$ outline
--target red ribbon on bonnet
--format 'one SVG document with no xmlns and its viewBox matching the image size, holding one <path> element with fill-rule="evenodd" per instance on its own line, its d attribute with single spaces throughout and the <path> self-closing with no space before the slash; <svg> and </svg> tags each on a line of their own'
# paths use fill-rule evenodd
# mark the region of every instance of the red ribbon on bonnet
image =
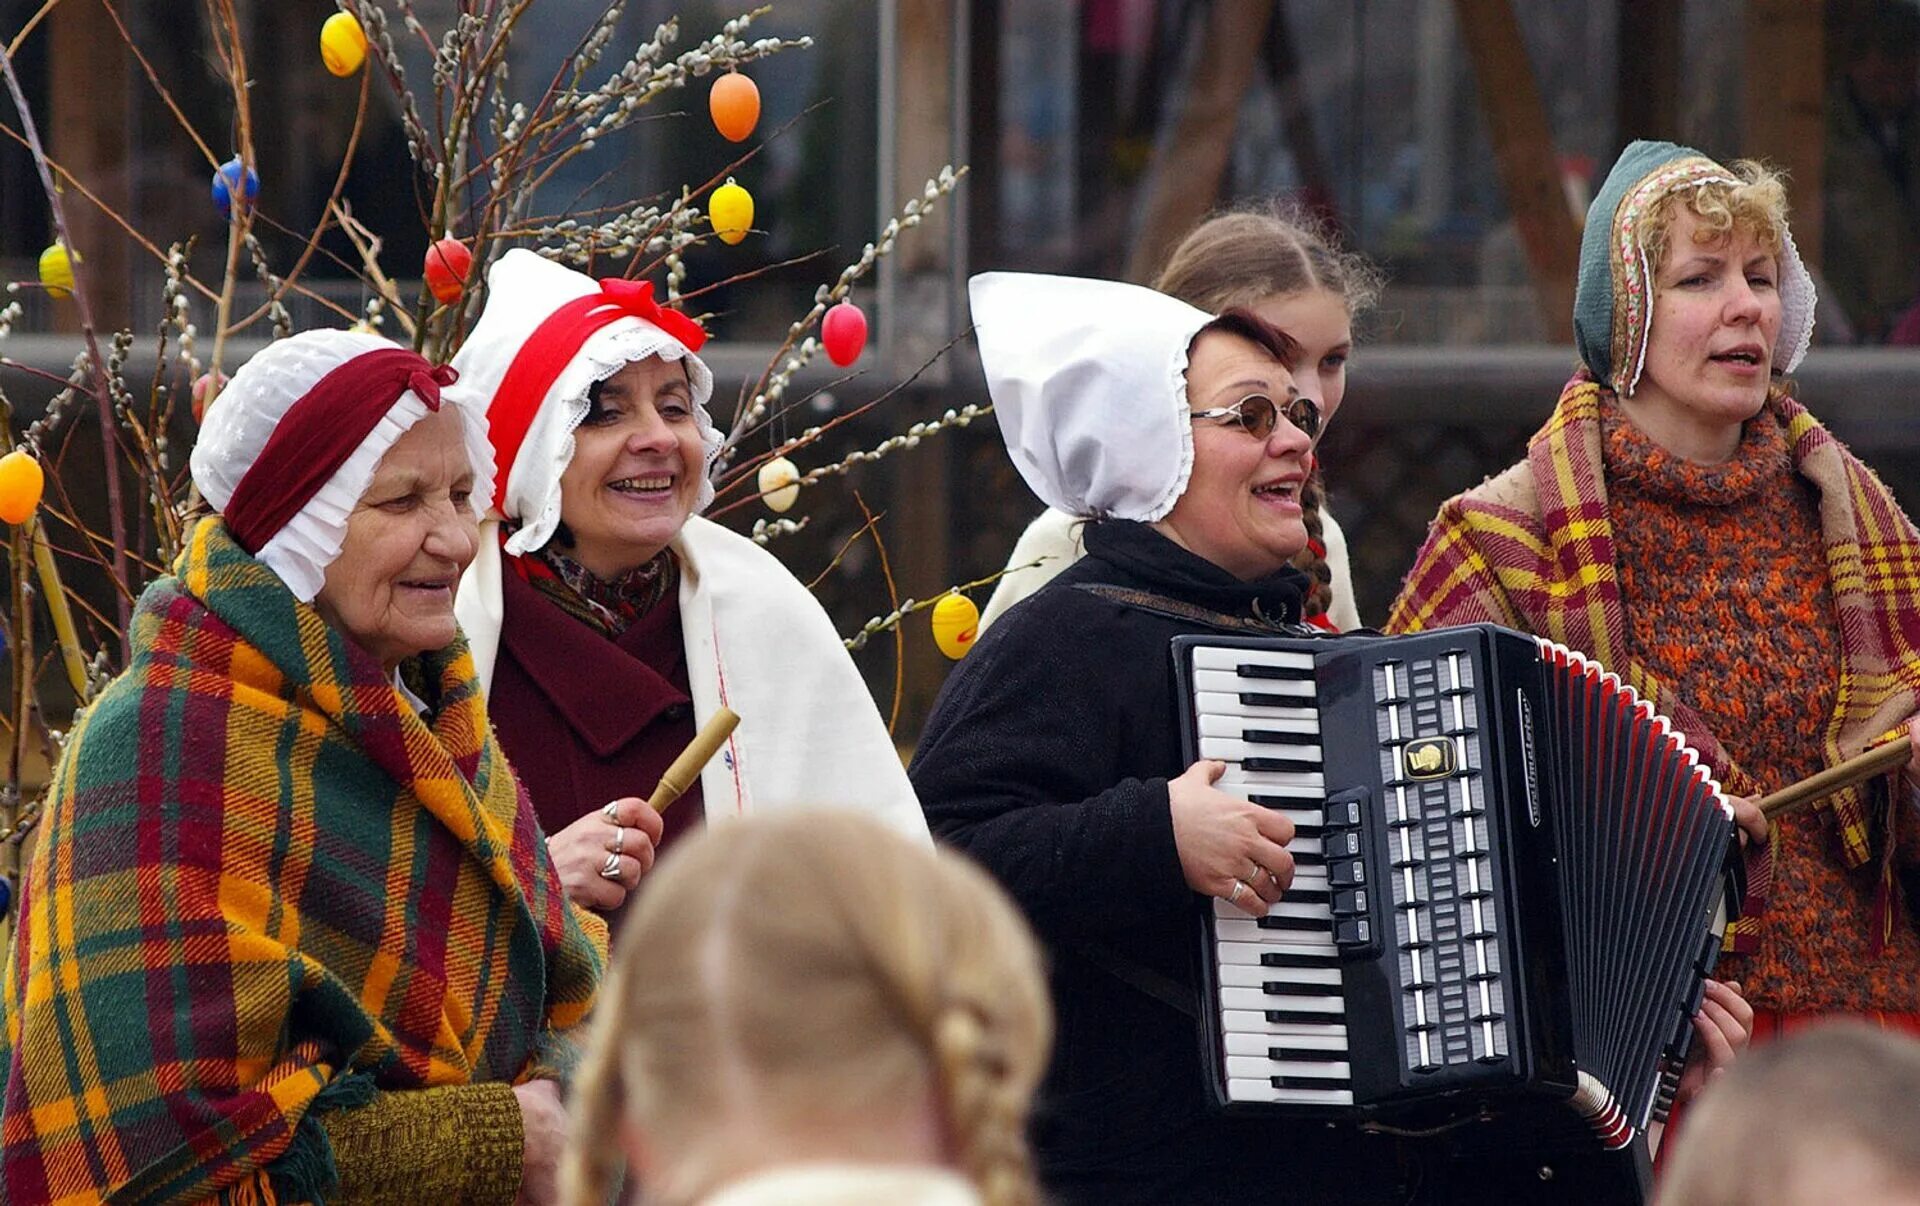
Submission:
<svg viewBox="0 0 1920 1206">
<path fill-rule="evenodd" d="M 458 373 L 449 366 L 437 366 L 409 349 L 394 347 L 365 352 L 333 368 L 287 410 L 236 487 L 222 514 L 231 534 L 246 551 L 256 554 L 305 506 L 357 450 L 405 392 L 414 392 L 433 413 L 441 408 L 441 388 L 457 381 Z"/>
<path fill-rule="evenodd" d="M 639 318 L 681 343 L 689 353 L 697 353 L 707 340 L 706 332 L 687 315 L 656 303 L 652 282 L 603 277 L 599 293 L 583 295 L 560 306 L 536 327 L 509 365 L 488 409 L 489 433 L 494 447 L 500 492 L 503 496 L 519 451 L 543 400 L 557 379 L 593 334 L 624 317 Z"/>
</svg>

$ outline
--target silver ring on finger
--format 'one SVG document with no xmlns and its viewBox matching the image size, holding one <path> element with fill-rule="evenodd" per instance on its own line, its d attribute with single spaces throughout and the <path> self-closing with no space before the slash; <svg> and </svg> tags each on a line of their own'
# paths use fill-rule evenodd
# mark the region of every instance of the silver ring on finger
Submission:
<svg viewBox="0 0 1920 1206">
<path fill-rule="evenodd" d="M 621 879 L 621 855 L 617 853 L 609 853 L 606 862 L 599 871 L 599 875 L 603 878 L 617 881 Z"/>
<path fill-rule="evenodd" d="M 624 853 L 624 835 L 627 830 L 624 826 L 616 827 L 612 845 L 610 849 L 615 856 Z"/>
<path fill-rule="evenodd" d="M 599 811 L 608 824 L 619 825 L 618 814 L 618 800 L 607 802 Z"/>
<path fill-rule="evenodd" d="M 1242 894 L 1248 890 L 1248 885 L 1244 880 L 1235 879 L 1228 899 L 1228 903 L 1237 905 Z"/>
</svg>

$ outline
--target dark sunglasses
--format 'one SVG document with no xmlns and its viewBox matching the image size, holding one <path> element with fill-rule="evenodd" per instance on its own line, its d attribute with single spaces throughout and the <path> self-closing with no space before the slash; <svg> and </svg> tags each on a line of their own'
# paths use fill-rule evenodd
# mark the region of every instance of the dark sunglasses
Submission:
<svg viewBox="0 0 1920 1206">
<path fill-rule="evenodd" d="M 1296 394 L 1280 405 L 1267 395 L 1254 393 L 1229 406 L 1192 411 L 1189 416 L 1195 420 L 1231 420 L 1249 434 L 1264 441 L 1272 435 L 1279 419 L 1283 417 L 1312 441 L 1318 441 L 1323 420 L 1319 406 L 1312 400 Z"/>
</svg>

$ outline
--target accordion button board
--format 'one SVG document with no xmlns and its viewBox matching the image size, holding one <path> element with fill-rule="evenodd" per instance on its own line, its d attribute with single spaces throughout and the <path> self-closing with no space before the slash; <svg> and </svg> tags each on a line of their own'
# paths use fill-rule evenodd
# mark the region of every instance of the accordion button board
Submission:
<svg viewBox="0 0 1920 1206">
<path fill-rule="evenodd" d="M 1181 637 L 1174 642 L 1174 666 L 1190 708 L 1181 718 L 1184 752 L 1228 764 L 1218 788 L 1286 814 L 1295 824 L 1293 884 L 1261 917 L 1214 899 L 1203 907 L 1203 1034 L 1216 1097 L 1230 1109 L 1278 1109 L 1322 1116 L 1473 1117 L 1520 1097 L 1566 1100 L 1609 1145 L 1644 1128 L 1684 1054 L 1702 977 L 1710 971 L 1730 887 L 1731 813 L 1690 749 L 1624 685 L 1578 655 L 1523 635 L 1484 625 L 1399 637 Z M 1603 863 L 1626 857 L 1587 833 L 1606 806 L 1649 828 L 1610 884 Z M 1648 901 L 1666 911 L 1647 922 L 1659 941 L 1589 907 L 1587 896 Z M 1587 1037 L 1584 1016 L 1621 1017 L 1633 1040 L 1600 1042 Z M 1617 1002 L 1580 1002 L 1590 984 L 1624 978 L 1639 982 Z M 1611 928 L 1648 946 L 1611 952 L 1585 951 Z M 1676 952 L 1665 965 L 1652 946 Z"/>
</svg>

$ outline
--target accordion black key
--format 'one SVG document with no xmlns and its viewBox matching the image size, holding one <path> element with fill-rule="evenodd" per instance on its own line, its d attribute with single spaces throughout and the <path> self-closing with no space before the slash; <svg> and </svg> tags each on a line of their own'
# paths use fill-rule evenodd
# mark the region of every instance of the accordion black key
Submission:
<svg viewBox="0 0 1920 1206">
<path fill-rule="evenodd" d="M 1546 1101 L 1564 1102 L 1604 1148 L 1625 1146 L 1666 1110 L 1692 1038 L 1691 1021 L 1741 887 L 1731 810 L 1696 753 L 1628 686 L 1575 651 L 1484 624 L 1400 637 L 1179 637 L 1174 643 L 1185 754 L 1227 763 L 1220 789 L 1287 813 L 1296 824 L 1294 883 L 1263 918 L 1215 899 L 1204 906 L 1201 1015 L 1213 1089 L 1226 1107 L 1447 1125 L 1451 1120 L 1538 1117 Z"/>
</svg>

